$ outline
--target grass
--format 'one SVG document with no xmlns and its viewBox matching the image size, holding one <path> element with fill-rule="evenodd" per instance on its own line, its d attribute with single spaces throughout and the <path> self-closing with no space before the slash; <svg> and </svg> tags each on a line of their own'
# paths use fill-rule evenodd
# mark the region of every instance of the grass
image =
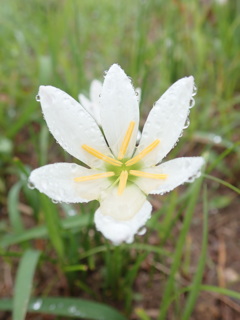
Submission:
<svg viewBox="0 0 240 320">
<path fill-rule="evenodd" d="M 229 1 L 223 6 L 214 1 L 195 1 L 189 2 L 182 0 L 160 1 L 117 1 L 103 0 L 98 3 L 92 0 L 50 1 L 28 0 L 18 1 L 10 0 L 2 3 L 0 18 L 2 25 L 0 32 L 1 61 L 0 74 L 1 91 L 0 126 L 0 268 L 12 270 L 13 286 L 1 286 L 0 310 L 13 312 L 13 319 L 24 319 L 28 311 L 54 315 L 59 319 L 69 319 L 73 317 L 95 319 L 168 319 L 195 319 L 202 292 L 212 292 L 216 297 L 227 296 L 240 300 L 239 283 L 235 290 L 226 284 L 222 287 L 218 281 L 206 282 L 210 271 L 217 274 L 218 263 L 211 257 L 208 239 L 212 234 L 208 224 L 215 209 L 218 221 L 225 214 L 233 212 L 239 190 L 239 148 L 240 63 L 240 3 L 236 0 Z M 116 61 L 133 80 L 133 86 L 142 88 L 141 115 L 143 121 L 152 105 L 172 82 L 187 75 L 194 75 L 198 90 L 195 107 L 191 110 L 189 127 L 169 157 L 203 155 L 207 158 L 206 173 L 194 183 L 181 187 L 162 197 L 153 197 L 155 210 L 151 220 L 147 223 L 148 230 L 145 236 L 137 237 L 133 244 L 114 247 L 94 229 L 93 215 L 98 205 L 96 201 L 85 205 L 53 204 L 49 199 L 28 187 L 27 182 L 30 171 L 44 164 L 72 160 L 55 142 L 49 133 L 41 113 L 40 106 L 35 100 L 39 85 L 47 83 L 60 88 L 77 99 L 79 92 L 88 93 L 90 83 L 93 78 L 103 79 L 103 73 Z M 143 274 L 148 275 L 147 285 L 144 289 L 149 295 L 157 278 L 158 289 L 154 289 L 154 307 L 157 313 L 151 317 L 142 291 L 137 284 L 143 280 Z M 191 230 L 196 224 L 204 230 L 200 237 L 202 245 L 195 251 L 193 242 L 197 241 L 200 232 L 195 235 Z M 60 289 L 59 282 L 64 283 Z"/>
</svg>

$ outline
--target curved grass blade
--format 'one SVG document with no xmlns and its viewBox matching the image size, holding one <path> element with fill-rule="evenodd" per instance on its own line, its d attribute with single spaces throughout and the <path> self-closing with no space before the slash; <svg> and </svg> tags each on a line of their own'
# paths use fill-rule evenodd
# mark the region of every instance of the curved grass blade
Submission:
<svg viewBox="0 0 240 320">
<path fill-rule="evenodd" d="M 208 179 L 212 180 L 219 183 L 220 184 L 225 185 L 223 186 L 227 187 L 232 190 L 239 194 L 240 194 L 240 189 L 225 181 L 214 176 L 209 175 L 207 174 L 203 174 L 204 177 Z"/>
<path fill-rule="evenodd" d="M 48 231 L 46 227 L 47 226 L 38 226 L 24 231 L 23 233 L 19 234 L 13 234 L 9 235 L 9 234 L 3 237 L 0 242 L 0 246 L 4 248 L 14 244 L 20 243 L 24 241 L 28 241 L 34 239 L 40 238 L 44 238 L 48 237 Z M 89 215 L 76 215 L 78 216 L 69 217 L 65 219 L 60 220 L 60 224 L 63 230 L 67 230 L 75 228 L 81 228 L 85 227 L 89 225 Z"/>
<path fill-rule="evenodd" d="M 19 194 L 22 186 L 22 182 L 20 181 L 13 185 L 8 194 L 7 204 L 8 208 L 9 216 L 11 224 L 12 227 L 15 233 L 19 233 L 23 231 L 24 230 L 23 225 L 18 207 L 19 201 Z"/>
<path fill-rule="evenodd" d="M 67 317 L 81 319 L 104 320 L 114 319 L 115 320 L 127 320 L 123 315 L 113 308 L 109 306 L 103 304 L 82 299 L 72 298 L 52 297 L 45 298 L 38 297 L 40 298 L 32 298 L 28 306 L 28 312 L 35 312 L 45 314 Z M 8 311 L 12 310 L 13 304 L 12 299 L 0 299 L 0 310 Z M 17 318 L 13 320 L 21 320 L 24 318 Z"/>
<path fill-rule="evenodd" d="M 20 262 L 19 269 L 18 267 L 14 290 L 13 307 L 13 320 L 24 320 L 28 308 L 28 304 L 30 297 L 34 272 L 41 252 L 34 250 L 27 250 L 24 254 Z"/>
<path fill-rule="evenodd" d="M 180 267 L 182 254 L 185 243 L 186 236 L 190 227 L 191 222 L 194 211 L 197 201 L 202 181 L 202 177 L 197 180 L 194 185 L 192 189 L 192 193 L 189 199 L 189 202 L 187 207 L 181 232 L 178 238 L 176 249 L 173 256 L 173 260 L 171 268 L 169 277 L 167 281 L 163 297 L 162 302 L 160 306 L 160 311 L 159 315 L 158 320 L 165 320 L 166 318 L 169 305 L 168 302 L 173 294 L 176 273 Z"/>
<path fill-rule="evenodd" d="M 204 269 L 206 262 L 207 251 L 208 235 L 208 216 L 207 195 L 207 189 L 205 184 L 204 188 L 203 197 L 203 230 L 202 247 L 200 256 L 197 269 L 194 277 L 190 292 L 187 300 L 185 306 L 182 318 L 182 320 L 187 320 L 190 318 L 191 314 L 196 302 L 196 300 L 201 290 L 201 283 L 204 271 Z"/>
</svg>

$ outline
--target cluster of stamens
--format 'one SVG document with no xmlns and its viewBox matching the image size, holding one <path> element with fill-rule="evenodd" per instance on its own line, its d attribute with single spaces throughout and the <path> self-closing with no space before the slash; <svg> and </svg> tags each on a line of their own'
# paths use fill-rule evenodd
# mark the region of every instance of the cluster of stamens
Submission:
<svg viewBox="0 0 240 320">
<path fill-rule="evenodd" d="M 159 145 L 160 141 L 159 139 L 154 140 L 149 146 L 144 149 L 137 155 L 130 159 L 126 159 L 124 158 L 126 154 L 132 135 L 135 126 L 135 122 L 131 121 L 128 128 L 122 143 L 120 149 L 117 159 L 110 157 L 105 155 L 93 148 L 85 144 L 81 146 L 85 151 L 99 159 L 103 160 L 111 169 L 111 170 L 102 173 L 91 175 L 78 177 L 74 178 L 74 182 L 82 182 L 105 178 L 114 179 L 114 184 L 118 184 L 118 194 L 121 195 L 124 191 L 126 187 L 128 180 L 130 181 L 134 179 L 134 177 L 142 177 L 152 179 L 166 179 L 168 175 L 164 174 L 157 174 L 149 173 L 138 170 L 137 164 L 148 154 Z"/>
</svg>

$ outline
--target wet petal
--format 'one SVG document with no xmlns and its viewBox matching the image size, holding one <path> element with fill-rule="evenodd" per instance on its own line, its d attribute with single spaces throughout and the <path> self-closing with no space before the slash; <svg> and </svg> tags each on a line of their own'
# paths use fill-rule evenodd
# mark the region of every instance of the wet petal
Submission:
<svg viewBox="0 0 240 320">
<path fill-rule="evenodd" d="M 101 98 L 101 118 L 103 130 L 107 140 L 115 156 L 118 156 L 119 151 L 131 121 L 135 122 L 135 126 L 130 140 L 126 154 L 126 157 L 130 157 L 132 154 L 136 143 L 136 139 L 138 131 L 139 119 L 139 107 L 135 91 L 130 80 L 121 68 L 117 64 L 113 64 L 107 73 L 103 86 Z"/>
<path fill-rule="evenodd" d="M 97 80 L 93 80 L 90 87 L 90 99 L 89 99 L 84 95 L 83 94 L 79 94 L 79 100 L 81 104 L 92 116 L 101 127 L 100 110 L 100 96 L 102 89 L 102 84 L 101 82 Z"/>
<path fill-rule="evenodd" d="M 118 187 L 112 187 L 105 191 L 101 194 L 100 203 L 100 207 L 102 215 L 110 216 L 117 220 L 121 221 L 130 219 L 139 211 L 146 199 L 145 195 L 136 185 L 132 184 L 128 186 L 120 196 L 118 193 Z"/>
<path fill-rule="evenodd" d="M 178 186 L 186 182 L 192 182 L 195 178 L 199 176 L 201 168 L 204 164 L 204 159 L 201 157 L 187 157 L 183 158 L 179 158 L 171 160 L 161 164 L 158 166 L 144 169 L 142 171 L 150 173 L 159 174 L 167 174 L 167 179 L 161 179 L 137 178 L 134 183 L 139 186 L 140 189 L 147 194 L 162 194 L 168 192 L 172 190 Z"/>
<path fill-rule="evenodd" d="M 179 80 L 172 85 L 155 104 L 150 113 L 143 129 L 142 136 L 136 155 L 157 139 L 160 139 L 160 144 L 144 158 L 145 167 L 155 165 L 161 161 L 175 145 L 185 125 L 189 112 L 189 108 L 194 86 L 194 78 L 191 76 Z"/>
<path fill-rule="evenodd" d="M 81 148 L 84 143 L 107 155 L 111 156 L 110 150 L 107 146 L 102 134 L 98 126 L 95 121 L 85 109 L 80 104 L 67 94 L 59 89 L 51 86 L 40 86 L 39 93 L 43 113 L 49 129 L 59 144 L 70 154 L 85 163 L 94 168 L 98 168 L 103 164 L 102 160 L 97 159 Z"/>
<path fill-rule="evenodd" d="M 116 245 L 118 245 L 123 242 L 131 243 L 134 239 L 134 235 L 138 232 L 141 227 L 143 227 L 151 215 L 152 208 L 151 204 L 146 200 L 139 210 L 130 220 L 122 221 L 117 220 L 110 216 L 103 215 L 101 211 L 101 206 L 96 212 L 94 218 L 97 230 L 99 230 L 106 238 L 110 240 Z"/>
<path fill-rule="evenodd" d="M 97 174 L 103 172 L 99 170 L 89 169 L 85 168 L 76 164 L 66 163 L 55 163 L 57 164 L 52 164 L 41 167 L 32 171 L 28 181 L 35 186 L 39 191 L 45 194 L 54 200 L 61 202 L 77 203 L 78 202 L 87 202 L 99 198 L 99 196 L 102 191 L 110 186 L 112 182 L 106 178 L 89 181 L 81 182 L 75 182 L 74 178 L 88 175 L 92 175 Z"/>
</svg>

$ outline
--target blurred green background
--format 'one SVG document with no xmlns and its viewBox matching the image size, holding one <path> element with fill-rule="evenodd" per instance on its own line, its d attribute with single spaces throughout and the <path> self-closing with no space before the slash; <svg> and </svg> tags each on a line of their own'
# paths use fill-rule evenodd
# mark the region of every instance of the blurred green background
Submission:
<svg viewBox="0 0 240 320">
<path fill-rule="evenodd" d="M 236 0 L 220 1 L 155 0 L 109 1 L 78 0 L 73 1 L 1 0 L 0 19 L 0 257 L 0 307 L 3 319 L 22 320 L 29 309 L 28 319 L 51 319 L 44 314 L 52 314 L 53 319 L 69 319 L 73 317 L 87 319 L 141 319 L 230 319 L 239 319 L 239 250 L 239 195 L 240 79 L 240 2 Z M 208 159 L 205 174 L 194 184 L 182 187 L 163 197 L 152 198 L 154 213 L 145 236 L 136 238 L 135 243 L 115 248 L 96 231 L 93 224 L 93 214 L 98 205 L 95 201 L 86 205 L 54 204 L 36 191 L 28 188 L 27 179 L 31 170 L 47 163 L 74 160 L 59 147 L 49 133 L 41 113 L 40 105 L 35 100 L 39 85 L 52 85 L 60 88 L 77 99 L 79 92 L 88 95 L 90 83 L 95 78 L 103 81 L 104 72 L 114 63 L 118 63 L 132 79 L 134 86 L 142 88 L 141 111 L 142 126 L 152 105 L 173 82 L 184 76 L 193 75 L 198 89 L 195 107 L 191 110 L 189 127 L 169 157 L 203 155 Z M 90 299 L 94 305 L 88 305 L 82 298 Z M 38 311 L 38 318 L 31 314 Z M 50 300 L 57 296 L 61 300 Z M 121 316 L 116 309 L 126 316 Z"/>
</svg>

